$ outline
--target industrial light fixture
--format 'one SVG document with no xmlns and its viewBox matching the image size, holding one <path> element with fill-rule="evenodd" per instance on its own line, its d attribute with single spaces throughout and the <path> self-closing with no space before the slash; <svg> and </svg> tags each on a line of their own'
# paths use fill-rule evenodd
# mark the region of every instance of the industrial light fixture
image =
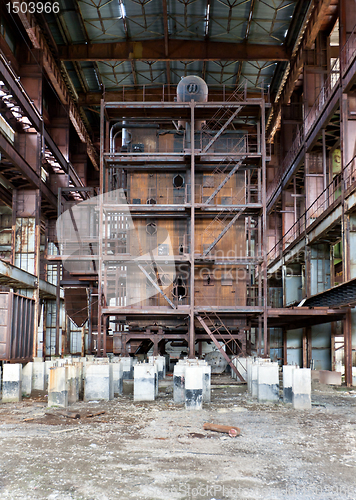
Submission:
<svg viewBox="0 0 356 500">
<path fill-rule="evenodd" d="M 121 13 L 121 18 L 124 19 L 126 18 L 126 10 L 124 4 L 122 0 L 119 0 L 119 4 Z"/>
<path fill-rule="evenodd" d="M 210 3 L 208 3 L 206 13 L 206 21 L 205 32 L 205 36 L 207 36 L 209 28 L 210 14 Z"/>
</svg>

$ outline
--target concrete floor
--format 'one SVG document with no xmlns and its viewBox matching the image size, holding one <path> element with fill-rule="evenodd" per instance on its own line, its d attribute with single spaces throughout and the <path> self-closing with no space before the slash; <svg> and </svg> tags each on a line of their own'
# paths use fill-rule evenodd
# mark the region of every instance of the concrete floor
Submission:
<svg viewBox="0 0 356 500">
<path fill-rule="evenodd" d="M 12 404 L 0 404 L 0 499 L 74 499 L 78 500 L 175 499 L 272 499 L 279 500 L 304 499 L 356 499 L 356 391 L 349 391 L 344 388 L 335 389 L 317 384 L 312 393 L 313 405 L 311 411 L 297 411 L 287 405 L 260 405 L 246 395 L 244 386 L 224 384 L 232 381 L 226 377 L 214 378 L 212 401 L 200 412 L 189 412 L 172 402 L 171 380 L 164 382 L 158 399 L 151 403 L 134 403 L 131 395 L 127 394 L 110 402 L 79 403 L 69 409 L 80 413 L 81 419 L 73 420 L 60 415 L 63 410 L 47 408 L 45 395 Z M 241 427 L 241 434 L 238 438 L 202 430 L 204 421 Z M 85 417 L 89 413 L 98 413 L 102 411 L 106 413 L 92 417 Z"/>
</svg>

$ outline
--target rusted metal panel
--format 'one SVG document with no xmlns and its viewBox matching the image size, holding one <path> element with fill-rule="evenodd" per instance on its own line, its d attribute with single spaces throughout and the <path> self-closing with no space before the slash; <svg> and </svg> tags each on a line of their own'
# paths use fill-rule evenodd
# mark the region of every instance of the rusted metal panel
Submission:
<svg viewBox="0 0 356 500">
<path fill-rule="evenodd" d="M 34 312 L 35 300 L 10 292 L 0 292 L 0 360 L 4 361 L 25 362 L 32 360 L 34 332 Z"/>
</svg>

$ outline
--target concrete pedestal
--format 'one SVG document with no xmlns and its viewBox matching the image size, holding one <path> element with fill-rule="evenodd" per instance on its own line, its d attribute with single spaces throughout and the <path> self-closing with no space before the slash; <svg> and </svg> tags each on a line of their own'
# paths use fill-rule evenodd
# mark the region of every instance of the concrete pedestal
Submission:
<svg viewBox="0 0 356 500">
<path fill-rule="evenodd" d="M 173 376 L 173 399 L 175 403 L 185 403 L 185 365 L 177 363 L 174 367 Z"/>
<path fill-rule="evenodd" d="M 157 369 L 153 363 L 143 363 L 141 364 L 136 364 L 134 368 L 134 401 L 153 401 L 156 395 L 157 375 Z"/>
<path fill-rule="evenodd" d="M 80 366 L 76 363 L 74 364 L 70 364 L 66 366 L 67 371 L 68 387 L 68 404 L 72 404 L 79 401 L 80 385 Z"/>
<path fill-rule="evenodd" d="M 301 369 L 295 369 L 292 376 L 293 378 L 293 407 L 296 409 L 311 409 L 311 370 L 307 368 Z"/>
<path fill-rule="evenodd" d="M 251 366 L 251 378 L 250 385 L 251 389 L 250 393 L 252 397 L 257 397 L 258 393 L 258 370 L 259 362 L 255 361 L 254 361 Z"/>
<path fill-rule="evenodd" d="M 247 382 L 247 391 L 250 395 L 252 391 L 252 369 L 253 359 L 252 357 L 248 357 L 246 361 Z"/>
<path fill-rule="evenodd" d="M 23 365 L 22 372 L 22 394 L 26 396 L 30 396 L 32 391 L 32 386 L 33 368 L 33 364 L 34 363 L 30 362 Z"/>
<path fill-rule="evenodd" d="M 259 402 L 279 402 L 279 368 L 277 363 L 262 363 L 258 365 L 257 384 L 257 397 Z"/>
<path fill-rule="evenodd" d="M 68 366 L 62 366 L 60 367 L 53 367 L 49 369 L 48 399 L 48 406 L 51 407 L 64 407 L 64 408 L 68 406 L 68 389 L 69 385 L 68 378 Z"/>
<path fill-rule="evenodd" d="M 45 364 L 42 360 L 40 361 L 35 358 L 33 364 L 33 372 L 32 385 L 32 389 L 35 390 L 44 391 L 45 387 Z"/>
<path fill-rule="evenodd" d="M 166 358 L 163 356 L 149 356 L 149 363 L 157 364 L 158 374 L 158 378 L 159 380 L 163 380 L 166 375 Z"/>
<path fill-rule="evenodd" d="M 19 362 L 15 364 L 3 364 L 3 381 L 2 398 L 2 402 L 18 402 L 22 400 L 22 366 Z"/>
<path fill-rule="evenodd" d="M 296 368 L 300 368 L 293 365 L 283 365 L 283 402 L 286 403 L 292 403 L 293 397 L 293 392 L 292 388 L 293 382 L 293 372 Z"/>
<path fill-rule="evenodd" d="M 121 359 L 120 357 L 123 368 L 123 379 L 125 380 L 129 379 L 133 379 L 134 377 L 133 358 L 129 357 L 122 357 Z"/>
<path fill-rule="evenodd" d="M 87 362 L 86 368 L 84 392 L 84 401 L 97 400 L 110 400 L 114 398 L 113 369 L 113 364 L 88 364 Z"/>
<path fill-rule="evenodd" d="M 44 376 L 44 390 L 47 391 L 49 386 L 49 379 L 50 369 L 55 366 L 56 366 L 57 361 L 51 360 L 46 360 L 44 363 L 45 367 Z"/>
<path fill-rule="evenodd" d="M 211 366 L 206 364 L 202 366 L 203 376 L 203 389 L 202 396 L 203 402 L 210 402 L 211 400 Z"/>
<path fill-rule="evenodd" d="M 113 363 L 113 375 L 114 391 L 114 395 L 122 395 L 123 393 L 123 368 L 122 364 L 120 360 L 118 360 Z"/>
<path fill-rule="evenodd" d="M 249 358 L 243 357 L 237 357 L 232 360 L 233 364 L 244 379 L 247 383 L 247 362 Z M 237 375 L 232 369 L 231 371 L 231 375 L 233 379 L 240 381 L 240 377 L 239 379 Z"/>
<path fill-rule="evenodd" d="M 202 399 L 203 389 L 203 371 L 201 366 L 191 365 L 187 365 L 185 371 L 185 408 L 188 410 L 201 410 L 203 398 Z"/>
</svg>

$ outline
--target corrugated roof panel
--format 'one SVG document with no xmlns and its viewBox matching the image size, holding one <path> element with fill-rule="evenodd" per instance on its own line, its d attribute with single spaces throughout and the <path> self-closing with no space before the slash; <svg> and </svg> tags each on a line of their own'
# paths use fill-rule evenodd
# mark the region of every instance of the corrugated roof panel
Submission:
<svg viewBox="0 0 356 500">
<path fill-rule="evenodd" d="M 268 2 L 264 2 L 260 0 L 256 2 L 250 30 L 249 41 L 254 43 L 283 44 L 296 4 L 296 1 L 287 0 L 277 1 L 273 0 Z"/>
<path fill-rule="evenodd" d="M 102 79 L 104 85 L 106 90 L 112 89 L 116 89 L 124 85 L 133 85 L 134 83 L 131 67 L 130 63 L 126 61 L 122 62 L 114 61 L 107 61 L 103 62 L 97 62 L 98 66 Z"/>
<path fill-rule="evenodd" d="M 246 1 L 238 4 L 231 8 L 228 6 L 227 2 L 214 2 L 212 5 L 209 26 L 209 38 L 218 41 L 241 42 L 245 37 L 247 22 L 251 1 Z"/>
<path fill-rule="evenodd" d="M 68 74 L 76 90 L 81 92 L 83 90 L 81 85 L 76 71 L 72 62 L 66 62 L 64 63 Z"/>
<path fill-rule="evenodd" d="M 128 27 L 129 36 L 138 40 L 145 39 L 154 39 L 161 38 L 164 32 L 162 12 L 162 3 L 159 1 L 141 0 L 142 6 L 137 2 L 123 0 L 127 16 L 126 19 Z"/>
<path fill-rule="evenodd" d="M 135 67 L 137 79 L 138 84 L 143 85 L 147 84 L 166 83 L 166 66 L 165 62 L 161 61 L 157 61 L 152 63 L 141 61 L 135 61 Z"/>
<path fill-rule="evenodd" d="M 247 82 L 247 87 L 250 89 L 256 88 L 260 89 L 263 85 L 263 89 L 267 90 L 274 72 L 275 67 L 275 63 L 271 62 L 261 61 L 249 61 L 243 63 L 241 76 L 241 80 L 245 79 Z"/>
<path fill-rule="evenodd" d="M 65 23 L 66 29 L 68 33 L 70 38 L 69 42 L 74 43 L 85 43 L 86 41 L 85 33 L 81 26 L 78 22 L 78 16 L 76 11 L 71 10 L 67 11 L 63 11 L 61 16 Z M 63 33 L 67 36 L 68 38 L 67 33 Z"/>
<path fill-rule="evenodd" d="M 172 38 L 177 38 L 192 39 L 203 38 L 205 35 L 205 22 L 206 8 L 207 4 L 206 0 L 199 0 L 187 2 L 172 0 L 170 0 L 168 4 L 169 26 L 169 33 Z"/>
<path fill-rule="evenodd" d="M 162 13 L 162 1 L 143 0 L 116 0 L 61 0 L 61 19 L 46 14 L 46 19 L 57 44 L 64 44 L 63 36 L 71 40 L 71 43 L 84 43 L 85 35 L 78 12 L 82 17 L 89 38 L 92 43 L 118 42 L 127 40 L 164 39 L 164 17 Z M 245 41 L 252 0 L 210 0 L 209 20 L 207 32 L 207 0 L 167 0 L 168 35 L 171 39 L 204 40 L 239 43 Z M 125 85 L 167 84 L 167 69 L 165 61 L 152 62 L 134 61 L 135 72 L 133 73 L 130 61 L 117 61 L 93 63 L 81 61 L 82 75 L 76 73 L 76 66 L 66 63 L 74 84 L 78 91 L 81 91 L 80 79 L 84 77 L 89 91 L 99 91 L 100 85 L 95 70 L 97 66 L 106 89 L 115 90 Z M 177 84 L 182 76 L 194 74 L 205 78 L 208 85 L 236 85 L 236 79 L 240 75 L 240 81 L 246 78 L 249 88 L 259 87 L 264 79 L 265 89 L 270 84 L 275 68 L 275 63 L 248 61 L 242 63 L 240 72 L 238 61 L 195 61 L 187 63 L 180 61 L 170 61 L 170 79 L 172 84 Z M 280 45 L 284 42 L 298 0 L 255 0 L 253 14 L 248 32 L 247 43 Z"/>
<path fill-rule="evenodd" d="M 96 91 L 101 90 L 100 82 L 96 73 L 96 71 L 92 62 L 83 62 L 79 65 L 81 65 L 82 71 L 85 77 L 86 82 L 90 91 Z"/>
<path fill-rule="evenodd" d="M 61 32 L 58 26 L 58 23 L 54 14 L 45 14 L 45 18 L 50 30 L 54 40 L 58 46 L 59 45 L 66 43 L 63 39 Z"/>
<path fill-rule="evenodd" d="M 78 0 L 78 3 L 89 38 L 94 43 L 109 41 L 117 41 L 126 39 L 126 36 L 119 2 L 115 0 L 115 1 L 103 3 L 98 0 L 93 0 L 92 5 L 88 2 L 83 0 Z"/>
<path fill-rule="evenodd" d="M 203 61 L 194 61 L 185 63 L 180 61 L 170 61 L 171 77 L 171 83 L 175 85 L 178 84 L 182 77 L 190 75 L 196 75 L 202 77 L 202 73 Z"/>
</svg>

